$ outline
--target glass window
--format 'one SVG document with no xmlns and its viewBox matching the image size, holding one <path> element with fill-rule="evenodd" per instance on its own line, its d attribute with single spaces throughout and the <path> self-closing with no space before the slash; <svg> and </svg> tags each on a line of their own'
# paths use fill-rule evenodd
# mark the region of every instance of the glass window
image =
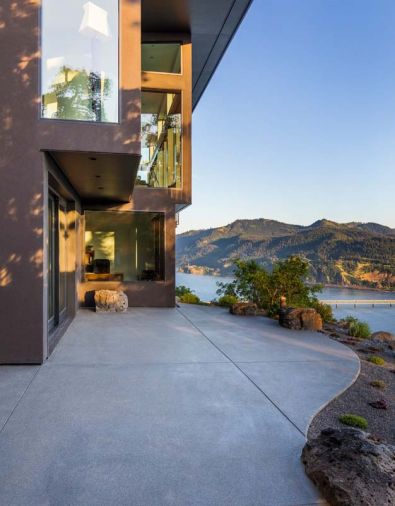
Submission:
<svg viewBox="0 0 395 506">
<path fill-rule="evenodd" d="M 152 187 L 169 188 L 181 188 L 181 93 L 150 92 L 144 91 L 142 95 L 142 112 L 141 116 L 142 132 L 142 158 L 137 177 L 136 184 Z"/>
<path fill-rule="evenodd" d="M 164 217 L 163 213 L 137 212 L 85 211 L 85 280 L 90 281 L 151 281 L 164 279 Z"/>
<path fill-rule="evenodd" d="M 118 0 L 97 0 L 93 1 L 77 0 L 62 1 L 56 0 L 43 0 L 42 5 L 42 117 L 54 119 L 79 120 L 102 122 L 118 122 Z"/>
<path fill-rule="evenodd" d="M 142 43 L 142 70 L 145 71 L 181 74 L 181 45 L 178 43 Z"/>
</svg>

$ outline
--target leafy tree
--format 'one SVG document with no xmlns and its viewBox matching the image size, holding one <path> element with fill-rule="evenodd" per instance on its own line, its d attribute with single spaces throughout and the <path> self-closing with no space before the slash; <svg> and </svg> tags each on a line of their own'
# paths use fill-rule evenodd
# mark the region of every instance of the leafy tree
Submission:
<svg viewBox="0 0 395 506">
<path fill-rule="evenodd" d="M 323 288 L 319 285 L 311 285 L 307 284 L 310 266 L 307 260 L 298 256 L 291 256 L 287 259 L 276 261 L 271 272 L 253 260 L 236 260 L 234 273 L 235 279 L 230 283 L 218 283 L 217 295 L 237 296 L 240 300 L 255 302 L 257 306 L 268 310 L 270 315 L 279 311 L 281 297 L 285 297 L 288 305 L 311 307 L 316 306 L 319 302 L 315 294 Z"/>
</svg>

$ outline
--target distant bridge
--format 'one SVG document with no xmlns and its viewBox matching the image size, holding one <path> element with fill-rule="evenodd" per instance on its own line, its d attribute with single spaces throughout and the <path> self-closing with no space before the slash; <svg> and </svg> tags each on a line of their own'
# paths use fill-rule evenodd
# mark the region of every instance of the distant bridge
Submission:
<svg viewBox="0 0 395 506">
<path fill-rule="evenodd" d="M 395 299 L 376 299 L 378 300 L 370 299 L 359 299 L 355 300 L 347 299 L 341 300 L 343 299 L 335 299 L 321 300 L 320 298 L 320 302 L 333 306 L 353 305 L 355 307 L 358 305 L 371 305 L 373 308 L 377 305 L 389 305 L 389 307 L 395 306 Z"/>
</svg>

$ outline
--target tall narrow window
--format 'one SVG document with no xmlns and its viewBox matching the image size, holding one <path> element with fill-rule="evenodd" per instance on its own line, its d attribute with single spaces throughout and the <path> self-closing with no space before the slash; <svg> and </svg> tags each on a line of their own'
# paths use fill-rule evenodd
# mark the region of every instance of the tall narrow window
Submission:
<svg viewBox="0 0 395 506">
<path fill-rule="evenodd" d="M 136 183 L 143 186 L 165 188 L 181 188 L 181 93 L 152 92 L 144 91 L 142 95 L 142 112 L 141 116 L 142 134 L 142 157 Z"/>
<path fill-rule="evenodd" d="M 142 43 L 142 70 L 144 71 L 181 74 L 181 47 L 180 43 Z"/>
<path fill-rule="evenodd" d="M 70 0 L 62 2 L 58 0 L 43 0 L 42 5 L 42 117 L 53 119 L 76 120 L 99 122 L 118 122 L 118 0 Z"/>
</svg>

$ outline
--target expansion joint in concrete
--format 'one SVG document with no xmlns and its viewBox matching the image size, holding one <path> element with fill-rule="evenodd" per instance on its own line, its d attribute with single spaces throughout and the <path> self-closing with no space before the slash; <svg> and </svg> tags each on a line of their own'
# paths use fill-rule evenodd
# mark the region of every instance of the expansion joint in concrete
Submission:
<svg viewBox="0 0 395 506">
<path fill-rule="evenodd" d="M 177 311 L 213 346 L 237 369 L 274 407 L 274 408 L 280 412 L 283 417 L 287 419 L 290 424 L 306 439 L 306 435 L 287 415 L 265 392 L 257 383 L 253 381 L 243 369 L 235 362 L 220 348 L 190 319 L 179 309 L 177 307 Z"/>
</svg>

